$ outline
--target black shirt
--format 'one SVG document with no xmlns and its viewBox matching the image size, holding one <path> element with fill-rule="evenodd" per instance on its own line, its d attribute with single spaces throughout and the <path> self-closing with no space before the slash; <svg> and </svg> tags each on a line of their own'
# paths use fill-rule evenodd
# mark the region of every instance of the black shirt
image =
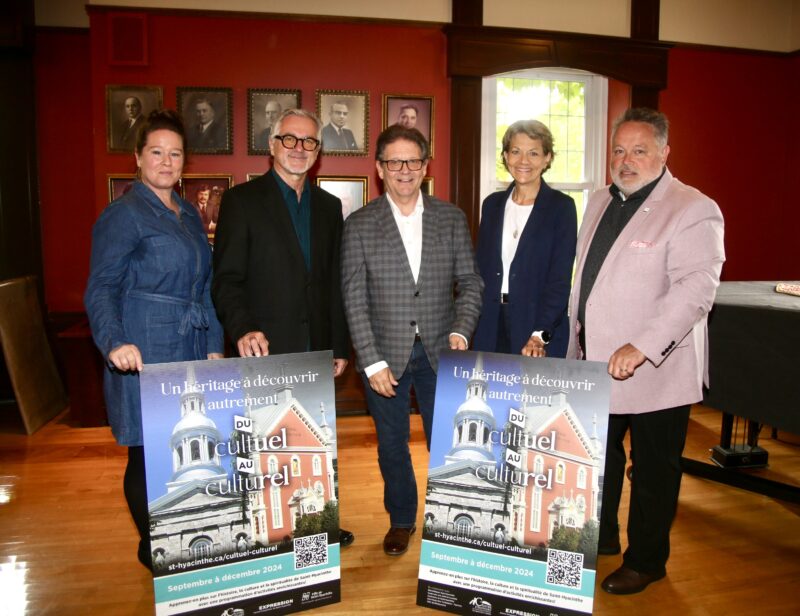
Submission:
<svg viewBox="0 0 800 616">
<path fill-rule="evenodd" d="M 612 198 L 602 217 L 589 247 L 582 271 L 577 320 L 582 324 L 581 331 L 581 346 L 585 352 L 585 306 L 599 272 L 609 251 L 622 231 L 642 204 L 650 194 L 663 175 L 664 169 L 661 174 L 654 180 L 626 198 L 619 188 L 613 183 L 609 188 Z"/>
</svg>

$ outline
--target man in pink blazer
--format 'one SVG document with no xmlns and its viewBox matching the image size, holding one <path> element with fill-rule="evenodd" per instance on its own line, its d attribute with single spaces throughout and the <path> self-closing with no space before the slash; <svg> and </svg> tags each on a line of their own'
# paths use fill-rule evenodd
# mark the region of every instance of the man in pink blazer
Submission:
<svg viewBox="0 0 800 616">
<path fill-rule="evenodd" d="M 577 242 L 577 269 L 570 304 L 570 341 L 567 357 L 607 362 L 613 380 L 600 529 L 599 554 L 617 554 L 621 551 L 617 518 L 626 461 L 623 438 L 630 429 L 633 469 L 627 545 L 622 565 L 602 582 L 603 589 L 614 594 L 640 593 L 649 583 L 664 577 L 669 551 L 669 530 L 676 510 L 681 478 L 680 464 L 691 404 L 702 400 L 702 385 L 707 379 L 707 313 L 712 307 L 724 257 L 722 215 L 715 202 L 673 177 L 665 165 L 669 153 L 667 116 L 649 109 L 630 109 L 614 124 L 610 163 L 613 185 L 594 194 L 588 204 Z"/>
</svg>

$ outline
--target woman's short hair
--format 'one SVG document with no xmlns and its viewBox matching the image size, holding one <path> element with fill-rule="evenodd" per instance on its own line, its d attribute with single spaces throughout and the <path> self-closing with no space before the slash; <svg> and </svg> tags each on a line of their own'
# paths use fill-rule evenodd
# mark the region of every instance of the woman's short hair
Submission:
<svg viewBox="0 0 800 616">
<path fill-rule="evenodd" d="M 518 134 L 525 134 L 530 138 L 541 142 L 544 155 L 555 155 L 553 143 L 553 137 L 548 127 L 543 123 L 537 120 L 520 120 L 511 124 L 507 129 L 502 140 L 502 155 L 509 152 L 512 138 Z M 504 167 L 509 170 L 504 156 L 501 156 Z M 551 167 L 552 157 L 550 162 L 542 172 L 543 173 Z"/>
<path fill-rule="evenodd" d="M 415 128 L 407 128 L 401 125 L 394 124 L 382 131 L 378 137 L 376 145 L 376 161 L 382 161 L 385 148 L 389 145 L 399 140 L 406 140 L 416 144 L 420 149 L 422 160 L 427 160 L 429 156 L 429 145 L 427 140 L 421 132 Z"/>
<path fill-rule="evenodd" d="M 160 130 L 168 130 L 177 134 L 181 137 L 183 150 L 186 150 L 186 134 L 182 119 L 174 110 L 168 109 L 161 109 L 150 112 L 138 132 L 135 149 L 136 153 L 141 155 L 150 134 L 155 131 Z"/>
</svg>

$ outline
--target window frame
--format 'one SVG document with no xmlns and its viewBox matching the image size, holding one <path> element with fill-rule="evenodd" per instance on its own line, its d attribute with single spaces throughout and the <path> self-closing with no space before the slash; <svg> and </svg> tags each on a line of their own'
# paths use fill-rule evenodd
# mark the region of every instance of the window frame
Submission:
<svg viewBox="0 0 800 616">
<path fill-rule="evenodd" d="M 481 146 L 480 204 L 492 193 L 508 186 L 511 182 L 499 182 L 495 176 L 497 132 L 497 80 L 502 78 L 554 80 L 559 81 L 580 81 L 584 83 L 586 107 L 586 138 L 584 154 L 584 179 L 579 182 L 554 182 L 544 176 L 549 186 L 562 191 L 584 191 L 583 207 L 593 192 L 604 187 L 606 183 L 608 81 L 606 77 L 581 70 L 564 68 L 535 68 L 484 77 L 482 85 Z M 581 220 L 583 212 L 579 210 L 578 215 Z M 556 156 L 560 148 L 556 143 Z"/>
</svg>

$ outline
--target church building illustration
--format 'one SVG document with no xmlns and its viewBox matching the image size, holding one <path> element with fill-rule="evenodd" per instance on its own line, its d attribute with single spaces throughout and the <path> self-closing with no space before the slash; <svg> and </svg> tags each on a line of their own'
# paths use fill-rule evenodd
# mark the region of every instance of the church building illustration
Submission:
<svg viewBox="0 0 800 616">
<path fill-rule="evenodd" d="M 547 405 L 523 405 L 518 409 L 509 409 L 509 416 L 524 417 L 522 425 L 498 424 L 493 411 L 487 402 L 488 383 L 483 368 L 483 355 L 479 354 L 467 385 L 465 398 L 452 417 L 452 446 L 442 465 L 430 470 L 425 511 L 425 533 L 442 532 L 457 538 L 488 541 L 499 545 L 513 542 L 517 545 L 538 546 L 547 544 L 558 526 L 567 526 L 579 530 L 588 520 L 598 520 L 601 462 L 601 442 L 596 435 L 590 437 L 568 401 L 565 391 L 552 391 Z"/>
<path fill-rule="evenodd" d="M 165 486 L 167 491 L 149 503 L 152 559 L 157 571 L 175 562 L 190 561 L 221 554 L 245 553 L 253 547 L 278 543 L 291 538 L 300 515 L 321 512 L 326 502 L 336 500 L 334 463 L 335 435 L 325 419 L 325 410 L 321 407 L 321 419 L 318 423 L 294 396 L 291 386 L 279 386 L 268 399 L 273 403 L 256 407 L 247 406 L 243 417 L 250 420 L 248 431 L 234 430 L 225 438 L 207 412 L 205 395 L 196 384 L 194 364 L 188 363 L 184 392 L 180 395 L 180 418 L 173 428 L 169 441 L 173 472 Z M 228 457 L 230 469 L 225 470 L 220 452 Z M 246 462 L 247 471 L 241 471 L 241 460 Z"/>
</svg>

